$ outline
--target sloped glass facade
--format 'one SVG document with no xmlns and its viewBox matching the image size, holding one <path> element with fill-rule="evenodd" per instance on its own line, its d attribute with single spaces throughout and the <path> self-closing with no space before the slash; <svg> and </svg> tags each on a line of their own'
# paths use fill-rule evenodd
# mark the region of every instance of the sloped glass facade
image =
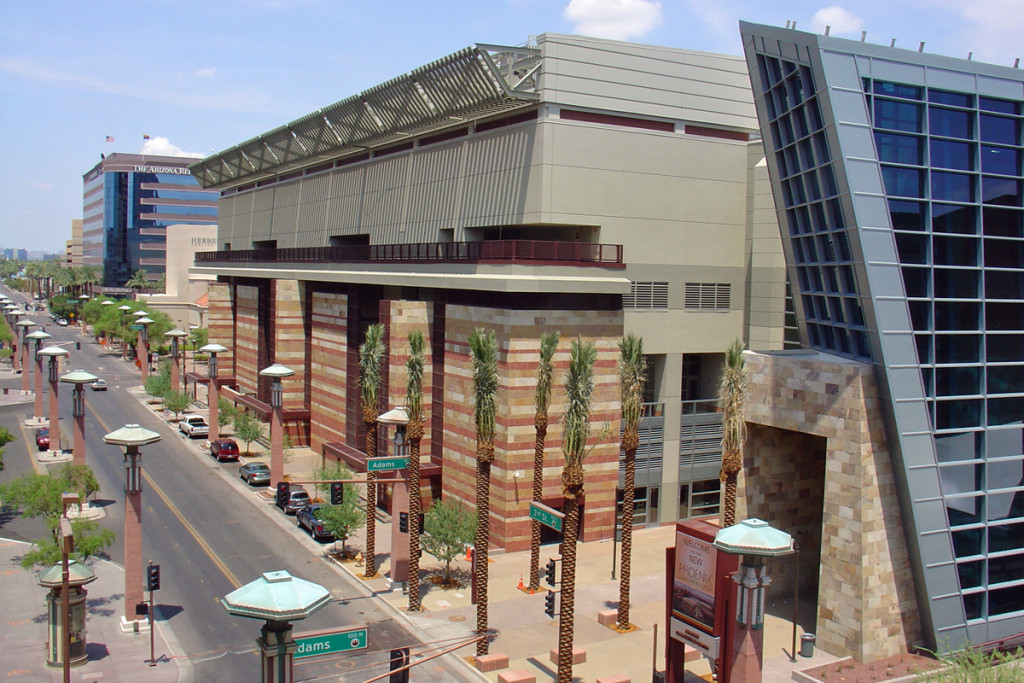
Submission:
<svg viewBox="0 0 1024 683">
<path fill-rule="evenodd" d="M 1024 632 L 1024 235 L 1024 76 L 1017 70 L 770 27 L 741 24 L 797 306 L 802 340 L 815 349 L 872 363 L 883 387 L 890 445 L 902 474 L 901 506 L 925 628 L 931 648 L 990 642 Z"/>
</svg>

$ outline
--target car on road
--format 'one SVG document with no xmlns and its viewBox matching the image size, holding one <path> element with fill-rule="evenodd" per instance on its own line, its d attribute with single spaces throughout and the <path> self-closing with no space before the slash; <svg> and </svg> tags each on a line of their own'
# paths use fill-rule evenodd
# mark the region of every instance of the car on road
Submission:
<svg viewBox="0 0 1024 683">
<path fill-rule="evenodd" d="M 90 384 L 92 391 L 107 391 L 107 386 L 105 380 L 101 379 L 97 379 Z"/>
<path fill-rule="evenodd" d="M 283 510 L 285 514 L 294 514 L 307 507 L 311 504 L 311 500 L 307 492 L 301 486 L 293 485 L 290 489 L 288 497 L 285 499 L 283 504 L 279 501 L 275 499 L 275 504 Z"/>
<path fill-rule="evenodd" d="M 248 485 L 270 485 L 270 469 L 264 462 L 251 462 L 243 465 L 239 470 L 239 475 L 241 479 L 245 480 Z"/>
<path fill-rule="evenodd" d="M 238 461 L 240 453 L 237 443 L 232 439 L 224 439 L 216 439 L 210 442 L 210 452 L 219 462 L 230 461 Z"/>
<path fill-rule="evenodd" d="M 50 444 L 49 431 L 47 427 L 36 429 L 35 436 L 35 440 L 38 450 L 41 451 L 48 450 Z"/>
<path fill-rule="evenodd" d="M 58 318 L 57 317 L 56 322 L 58 326 L 66 326 L 68 325 L 68 321 L 64 318 Z"/>
<path fill-rule="evenodd" d="M 204 437 L 209 435 L 209 426 L 203 417 L 198 415 L 183 415 L 180 420 L 178 426 L 180 432 L 191 438 Z"/>
<path fill-rule="evenodd" d="M 324 507 L 322 504 L 312 504 L 296 512 L 297 527 L 307 530 L 313 538 L 320 541 L 333 541 L 335 537 L 333 533 L 325 528 L 323 523 L 318 517 L 318 511 Z"/>
</svg>

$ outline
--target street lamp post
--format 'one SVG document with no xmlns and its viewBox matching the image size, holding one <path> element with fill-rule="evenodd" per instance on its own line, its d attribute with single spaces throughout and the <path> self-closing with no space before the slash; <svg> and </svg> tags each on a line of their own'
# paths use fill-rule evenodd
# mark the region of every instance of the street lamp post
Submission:
<svg viewBox="0 0 1024 683">
<path fill-rule="evenodd" d="M 36 324 L 30 320 L 20 320 L 16 323 L 16 327 L 20 329 L 21 335 L 21 351 L 22 357 L 21 361 L 22 371 L 22 391 L 27 394 L 30 389 L 29 356 L 29 351 L 27 341 L 28 329 Z"/>
<path fill-rule="evenodd" d="M 17 330 L 17 324 L 18 318 L 23 314 L 17 305 L 12 304 L 8 304 L 5 308 L 7 315 L 9 325 L 13 333 L 15 343 L 18 339 Z M 20 359 L 18 355 L 20 350 L 16 350 L 12 355 L 12 369 L 17 374 L 20 370 Z"/>
<path fill-rule="evenodd" d="M 121 356 L 123 360 L 127 358 L 127 334 L 126 323 L 128 312 L 131 311 L 131 306 L 124 304 L 117 308 L 122 312 L 121 316 L 122 334 L 121 339 L 122 351 Z"/>
<path fill-rule="evenodd" d="M 121 620 L 121 630 L 125 633 L 139 631 L 144 622 L 137 619 L 136 606 L 143 601 L 143 584 L 144 574 L 142 558 L 142 536 L 141 531 L 142 515 L 141 502 L 142 480 L 140 447 L 160 440 L 161 436 L 157 433 L 143 428 L 136 424 L 129 424 L 104 436 L 104 443 L 125 447 L 124 460 L 126 475 L 125 490 L 124 541 L 125 547 L 124 570 L 125 583 L 124 592 L 124 613 Z"/>
<path fill-rule="evenodd" d="M 84 319 L 83 313 L 85 304 L 89 301 L 90 297 L 86 294 L 81 294 L 78 298 L 79 307 L 78 308 L 78 319 L 82 327 L 83 333 L 87 332 L 86 325 Z"/>
<path fill-rule="evenodd" d="M 60 381 L 73 384 L 72 411 L 74 422 L 73 463 L 82 465 L 86 464 L 84 426 L 85 405 L 84 400 L 84 385 L 98 380 L 96 376 L 82 370 L 76 370 L 60 377 Z"/>
<path fill-rule="evenodd" d="M 39 354 L 43 341 L 53 337 L 40 329 L 33 332 L 27 335 L 25 339 L 32 339 L 34 343 L 34 349 L 36 365 L 35 376 L 34 416 L 32 422 L 36 425 L 44 423 L 46 420 L 43 410 L 43 405 L 42 362 L 42 358 Z"/>
<path fill-rule="evenodd" d="M 59 409 L 58 394 L 58 363 L 60 358 L 68 356 L 69 352 L 62 348 L 51 345 L 39 351 L 38 355 L 49 358 L 50 406 L 49 435 L 49 450 L 58 454 L 62 451 L 60 441 Z"/>
<path fill-rule="evenodd" d="M 405 515 L 407 532 L 401 532 L 401 524 L 392 526 L 391 561 L 390 578 L 392 582 L 407 582 L 410 578 L 410 545 L 411 535 L 408 529 L 419 523 L 418 515 L 414 518 L 410 510 L 409 486 L 406 482 L 408 471 L 403 467 L 398 473 L 401 480 L 392 484 L 392 518 L 400 520 Z M 378 424 L 393 427 L 392 440 L 394 457 L 401 458 L 407 457 L 407 444 L 406 433 L 409 420 L 405 407 L 397 407 L 378 416 Z M 418 583 L 415 594 L 410 594 L 409 606 L 411 612 L 419 609 Z M 367 510 L 367 514 L 373 514 L 373 510 Z"/>
<path fill-rule="evenodd" d="M 136 325 L 140 326 L 138 333 L 138 352 L 137 356 L 140 363 L 141 378 L 144 384 L 149 373 L 150 356 L 148 342 L 148 325 L 155 322 L 147 316 L 138 316 L 136 320 Z"/>
<path fill-rule="evenodd" d="M 271 487 L 283 480 L 283 427 L 282 420 L 283 394 L 282 379 L 295 374 L 294 370 L 280 364 L 274 364 L 260 371 L 259 375 L 272 378 L 271 401 L 272 412 L 270 428 L 271 482 Z"/>
<path fill-rule="evenodd" d="M 735 621 L 730 620 L 728 627 L 733 636 L 727 639 L 732 645 L 732 652 L 721 653 L 726 664 L 719 679 L 724 683 L 760 683 L 762 679 L 764 609 L 766 587 L 771 583 L 766 564 L 766 558 L 787 555 L 794 552 L 793 538 L 789 534 L 772 527 L 764 520 L 749 519 L 717 531 L 713 545 L 724 552 L 743 556 L 738 571 L 732 575 L 737 585 L 736 616 Z"/>
<path fill-rule="evenodd" d="M 180 390 L 180 370 L 179 366 L 180 348 L 180 339 L 188 335 L 183 331 L 176 328 L 165 333 L 164 337 L 170 337 L 171 341 L 171 354 L 172 358 L 171 369 L 171 391 L 177 394 Z"/>
<path fill-rule="evenodd" d="M 209 417 L 209 438 L 211 442 L 219 438 L 219 411 L 218 374 L 218 359 L 217 354 L 228 351 L 228 347 L 215 343 L 209 343 L 198 350 L 209 354 L 208 371 L 209 382 L 208 391 Z"/>
</svg>

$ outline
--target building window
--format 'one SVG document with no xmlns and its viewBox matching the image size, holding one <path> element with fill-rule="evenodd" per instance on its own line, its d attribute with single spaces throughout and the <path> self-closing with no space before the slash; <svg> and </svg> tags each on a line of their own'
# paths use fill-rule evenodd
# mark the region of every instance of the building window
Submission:
<svg viewBox="0 0 1024 683">
<path fill-rule="evenodd" d="M 728 310 L 730 307 L 731 285 L 727 283 L 685 283 L 685 300 L 684 305 L 686 309 Z"/>
<path fill-rule="evenodd" d="M 623 296 L 623 308 L 648 309 L 668 309 L 668 282 L 641 282 L 633 281 L 631 285 L 631 294 Z"/>
</svg>

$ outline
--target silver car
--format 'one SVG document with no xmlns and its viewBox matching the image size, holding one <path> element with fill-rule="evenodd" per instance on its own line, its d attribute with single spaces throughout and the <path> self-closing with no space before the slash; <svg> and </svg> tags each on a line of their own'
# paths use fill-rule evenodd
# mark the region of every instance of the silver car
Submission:
<svg viewBox="0 0 1024 683">
<path fill-rule="evenodd" d="M 269 468 L 265 463 L 259 462 L 251 462 L 243 465 L 239 470 L 240 478 L 246 481 L 250 486 L 255 485 L 269 485 L 271 473 Z"/>
</svg>

